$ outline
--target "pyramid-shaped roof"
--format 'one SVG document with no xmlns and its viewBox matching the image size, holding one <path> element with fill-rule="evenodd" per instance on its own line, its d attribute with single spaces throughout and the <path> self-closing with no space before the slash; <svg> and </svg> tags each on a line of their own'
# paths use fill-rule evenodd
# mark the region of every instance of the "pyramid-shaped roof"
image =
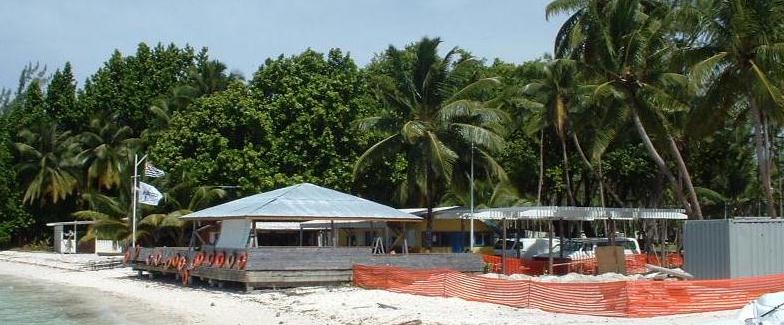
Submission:
<svg viewBox="0 0 784 325">
<path fill-rule="evenodd" d="M 375 202 L 344 193 L 308 183 L 303 183 L 287 187 L 242 198 L 185 215 L 181 219 L 193 220 L 250 219 L 257 220 L 362 220 L 395 221 L 421 221 L 423 218 Z"/>
</svg>

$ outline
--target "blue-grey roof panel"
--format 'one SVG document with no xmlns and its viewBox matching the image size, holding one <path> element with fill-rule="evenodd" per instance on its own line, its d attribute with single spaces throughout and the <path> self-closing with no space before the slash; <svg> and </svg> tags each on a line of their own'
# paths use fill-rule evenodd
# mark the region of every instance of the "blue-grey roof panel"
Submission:
<svg viewBox="0 0 784 325">
<path fill-rule="evenodd" d="M 381 204 L 344 193 L 307 183 L 304 183 L 250 196 L 205 209 L 186 215 L 180 218 L 194 220 L 247 218 L 256 219 L 283 220 L 287 219 L 294 220 L 336 219 L 359 220 L 421 221 L 422 218 Z"/>
</svg>

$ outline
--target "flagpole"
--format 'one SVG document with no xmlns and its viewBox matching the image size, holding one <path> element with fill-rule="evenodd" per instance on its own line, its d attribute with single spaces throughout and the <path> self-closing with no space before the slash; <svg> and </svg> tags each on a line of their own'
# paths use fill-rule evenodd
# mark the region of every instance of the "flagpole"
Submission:
<svg viewBox="0 0 784 325">
<path fill-rule="evenodd" d="M 138 197 L 137 193 L 138 189 L 138 168 L 141 163 L 148 157 L 145 155 L 140 159 L 138 158 L 138 154 L 134 154 L 134 170 L 132 190 L 132 247 L 136 247 L 136 227 L 137 205 Z"/>
<path fill-rule="evenodd" d="M 138 154 L 134 154 L 134 173 L 132 179 L 132 247 L 136 247 L 136 223 L 137 191 L 138 169 Z"/>
</svg>

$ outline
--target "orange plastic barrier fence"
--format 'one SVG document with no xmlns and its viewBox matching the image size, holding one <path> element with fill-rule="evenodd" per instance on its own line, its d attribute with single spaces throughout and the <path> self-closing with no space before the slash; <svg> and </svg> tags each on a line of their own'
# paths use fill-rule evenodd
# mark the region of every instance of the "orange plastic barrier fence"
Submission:
<svg viewBox="0 0 784 325">
<path fill-rule="evenodd" d="M 511 274 L 542 275 L 547 273 L 548 269 L 548 261 L 544 260 L 538 260 L 520 259 L 511 257 L 507 257 L 505 263 L 506 267 L 505 271 L 507 275 Z M 596 258 L 586 258 L 564 263 L 554 263 L 553 268 L 553 273 L 562 275 L 567 273 L 596 274 L 597 268 Z M 663 265 L 658 256 L 642 254 L 626 255 L 625 261 L 627 273 L 632 274 L 643 273 L 647 272 L 646 264 Z M 503 273 L 501 256 L 483 255 L 483 260 L 489 267 L 489 271 L 495 273 Z M 676 253 L 672 253 L 665 258 L 666 266 L 671 267 L 682 267 L 683 263 L 683 259 L 681 255 Z"/>
<path fill-rule="evenodd" d="M 736 309 L 765 293 L 784 291 L 784 274 L 749 278 L 725 280 L 663 281 L 626 281 L 591 283 L 556 283 L 521 280 L 494 279 L 444 269 L 426 270 L 407 269 L 383 266 L 371 266 L 355 265 L 353 271 L 353 283 L 360 287 L 372 289 L 383 289 L 395 292 L 420 295 L 461 298 L 466 300 L 493 303 L 521 308 L 537 308 L 545 311 L 588 315 L 626 317 L 645 317 Z"/>
</svg>

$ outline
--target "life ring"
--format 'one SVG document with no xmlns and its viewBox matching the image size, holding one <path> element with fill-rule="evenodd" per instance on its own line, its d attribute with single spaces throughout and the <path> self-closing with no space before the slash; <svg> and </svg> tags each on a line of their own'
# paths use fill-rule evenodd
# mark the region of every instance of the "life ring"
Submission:
<svg viewBox="0 0 784 325">
<path fill-rule="evenodd" d="M 182 283 L 185 287 L 186 286 L 189 284 L 190 280 L 190 272 L 187 270 L 183 270 L 180 274 Z"/>
<path fill-rule="evenodd" d="M 212 265 L 212 266 L 217 267 L 221 267 L 224 265 L 225 261 L 225 253 L 221 251 L 215 256 L 214 262 Z"/>
<path fill-rule="evenodd" d="M 172 256 L 168 258 L 166 267 L 169 268 L 176 268 L 179 258 L 177 254 L 176 256 Z"/>
<path fill-rule="evenodd" d="M 236 255 L 234 254 L 229 254 L 226 259 L 225 268 L 230 269 L 232 269 L 235 263 L 236 259 Z"/>
<path fill-rule="evenodd" d="M 208 266 L 212 266 L 214 262 L 215 256 L 214 252 L 212 251 L 211 251 L 207 253 L 205 259 L 205 265 Z"/>
<path fill-rule="evenodd" d="M 178 260 L 177 261 L 177 269 L 181 271 L 184 270 L 187 264 L 187 258 L 184 256 L 182 256 L 177 259 L 176 257 L 174 258 Z"/>
<path fill-rule="evenodd" d="M 123 259 L 123 264 L 128 265 L 130 261 L 131 257 L 131 253 L 130 249 L 125 251 Z"/>
<path fill-rule="evenodd" d="M 247 253 L 243 252 L 241 252 L 237 258 L 236 266 L 238 270 L 244 270 L 246 266 L 248 258 L 247 257 Z"/>
<path fill-rule="evenodd" d="M 194 258 L 193 263 L 194 268 L 195 267 L 199 267 L 203 263 L 205 256 L 204 252 L 198 252 Z"/>
</svg>

